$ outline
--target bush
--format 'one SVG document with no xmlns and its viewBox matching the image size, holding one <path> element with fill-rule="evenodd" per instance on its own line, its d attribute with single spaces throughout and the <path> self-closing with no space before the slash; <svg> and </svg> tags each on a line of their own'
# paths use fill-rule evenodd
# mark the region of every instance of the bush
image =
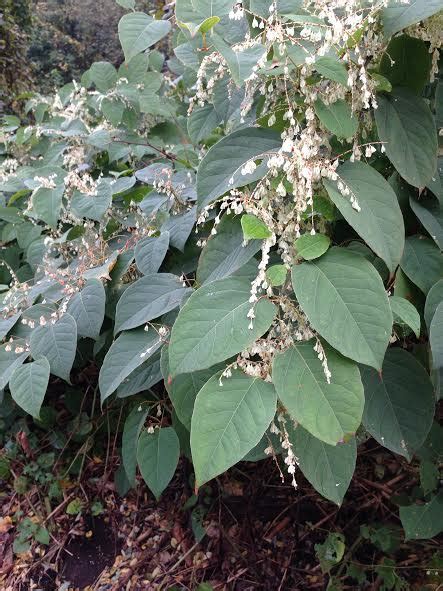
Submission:
<svg viewBox="0 0 443 591">
<path fill-rule="evenodd" d="M 241 461 L 280 455 L 295 488 L 299 468 L 320 494 L 340 505 L 354 472 L 358 443 L 369 436 L 396 454 L 432 467 L 441 460 L 441 428 L 434 420 L 435 406 L 441 395 L 443 303 L 442 200 L 437 127 L 442 121 L 442 84 L 438 77 L 442 18 L 440 1 L 418 0 L 406 8 L 403 2 L 309 2 L 250 0 L 249 6 L 218 0 L 211 11 L 195 10 L 192 0 L 176 0 L 175 54 L 165 63 L 162 53 L 148 49 L 170 34 L 171 22 L 132 11 L 133 0 L 120 0 L 130 11 L 120 20 L 119 35 L 126 61 L 117 69 L 109 62 L 95 62 L 79 81 L 62 87 L 55 97 L 34 96 L 26 105 L 31 126 L 10 115 L 4 119 L 1 209 L 3 250 L 0 379 L 6 405 L 12 402 L 38 420 L 49 384 L 76 382 L 84 366 L 99 366 L 98 384 L 103 411 L 118 407 L 125 416 L 121 453 L 127 485 L 135 485 L 136 466 L 157 499 L 174 475 L 180 453 L 193 458 L 196 489 Z M 401 506 L 400 516 L 408 538 L 429 538 L 443 530 L 437 470 L 422 484 L 420 505 Z"/>
</svg>

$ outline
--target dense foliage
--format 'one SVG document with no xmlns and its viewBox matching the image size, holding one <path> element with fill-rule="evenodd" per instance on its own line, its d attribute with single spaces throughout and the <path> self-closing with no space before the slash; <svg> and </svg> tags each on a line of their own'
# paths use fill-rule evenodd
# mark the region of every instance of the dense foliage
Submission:
<svg viewBox="0 0 443 591">
<path fill-rule="evenodd" d="M 369 437 L 405 459 L 419 458 L 424 476 L 416 502 L 401 506 L 400 515 L 407 538 L 427 538 L 443 531 L 438 465 L 442 456 L 442 428 L 434 419 L 436 402 L 440 399 L 443 358 L 443 197 L 437 130 L 443 120 L 443 83 L 439 78 L 442 0 L 383 1 L 261 0 L 233 4 L 232 0 L 176 0 L 173 58 L 166 60 L 158 50 L 148 50 L 171 33 L 171 21 L 136 11 L 134 0 L 118 0 L 128 11 L 118 25 L 125 61 L 117 70 L 110 62 L 95 62 L 79 81 L 66 85 L 53 97 L 33 96 L 26 105 L 27 122 L 8 115 L 3 121 L 1 166 L 2 302 L 0 369 L 4 421 L 11 423 L 21 410 L 42 421 L 48 384 L 74 382 L 85 367 L 99 366 L 98 386 L 103 412 L 117 407 L 125 418 L 121 450 L 126 486 L 135 485 L 136 466 L 156 498 L 171 481 L 181 453 L 193 459 L 196 489 L 242 460 L 280 459 L 295 488 L 299 469 L 321 495 L 340 505 L 354 472 L 358 443 Z"/>
<path fill-rule="evenodd" d="M 2 104 L 8 100 L 13 95 L 24 90 L 29 90 L 31 83 L 32 75 L 26 58 L 28 46 L 28 37 L 31 27 L 31 9 L 30 0 L 0 0 L 0 107 L 2 111 Z"/>
</svg>

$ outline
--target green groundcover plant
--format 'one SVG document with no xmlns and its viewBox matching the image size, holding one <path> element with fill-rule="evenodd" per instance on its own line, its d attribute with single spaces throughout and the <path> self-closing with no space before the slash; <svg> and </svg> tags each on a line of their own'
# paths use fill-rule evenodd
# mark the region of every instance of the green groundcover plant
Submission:
<svg viewBox="0 0 443 591">
<path fill-rule="evenodd" d="M 443 83 L 439 78 L 442 21 L 442 0 L 176 0 L 174 15 L 161 19 L 136 11 L 135 0 L 118 0 L 128 11 L 118 26 L 125 60 L 118 70 L 108 62 L 95 62 L 85 74 L 50 97 L 33 95 L 26 104 L 24 120 L 6 115 L 1 128 L 0 184 L 1 256 L 0 385 L 4 401 L 39 419 L 50 381 L 70 383 L 90 360 L 99 368 L 98 387 L 102 408 L 121 406 L 125 418 L 121 450 L 125 479 L 134 486 L 137 467 L 153 494 L 158 498 L 171 480 L 181 453 L 192 459 L 197 489 L 240 461 L 279 456 L 295 488 L 300 470 L 321 495 L 341 505 L 355 468 L 358 443 L 368 438 L 410 461 L 418 456 L 425 474 L 420 503 L 401 507 L 400 514 L 407 538 L 429 538 L 443 530 L 443 504 L 437 467 L 443 452 L 442 429 L 433 417 L 442 392 L 443 344 L 443 196 L 438 140 L 443 118 Z M 168 60 L 152 46 L 168 39 L 173 47 Z"/>
</svg>

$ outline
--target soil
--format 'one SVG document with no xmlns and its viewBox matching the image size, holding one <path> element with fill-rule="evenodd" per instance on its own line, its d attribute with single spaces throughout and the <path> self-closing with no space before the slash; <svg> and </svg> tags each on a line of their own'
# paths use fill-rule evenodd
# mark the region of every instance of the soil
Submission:
<svg viewBox="0 0 443 591">
<path fill-rule="evenodd" d="M 390 588 L 380 575 L 380 566 L 388 557 L 397 564 L 396 576 L 405 580 L 406 589 L 441 589 L 443 572 L 429 566 L 443 538 L 405 544 L 400 532 L 398 546 L 391 552 L 383 552 L 360 535 L 360 525 L 381 523 L 399 529 L 398 508 L 395 503 L 402 494 L 409 493 L 417 482 L 415 468 L 369 441 L 360 452 L 356 474 L 341 508 L 320 497 L 300 474 L 297 478 L 298 490 L 281 481 L 279 468 L 273 460 L 240 464 L 199 492 L 198 505 L 205 515 L 202 530 L 195 526 L 190 505 L 193 498 L 189 484 L 190 466 L 183 458 L 176 475 L 158 504 L 142 482 L 123 499 L 118 496 L 111 478 L 100 479 L 98 466 L 91 466 L 80 490 L 71 489 L 58 513 L 49 521 L 53 538 L 49 547 L 35 546 L 31 552 L 16 559 L 8 569 L 5 551 L 0 588 L 6 591 L 42 590 L 47 591 L 66 591 L 76 589 L 91 591 L 162 591 L 171 590 L 210 591 L 295 591 L 326 590 L 329 577 L 321 571 L 315 545 L 324 542 L 329 531 L 344 534 L 346 546 L 343 566 L 334 568 L 344 589 L 376 591 Z M 65 511 L 67 501 L 78 494 L 91 500 L 100 498 L 106 510 L 93 520 L 87 510 L 80 516 L 68 516 Z M 364 570 L 366 581 L 360 583 L 346 575 L 346 568 L 351 564 Z M 3 511 L 10 510 L 11 499 L 5 496 Z M 199 587 L 204 581 L 212 587 Z M 201 542 L 195 539 L 201 533 Z"/>
</svg>

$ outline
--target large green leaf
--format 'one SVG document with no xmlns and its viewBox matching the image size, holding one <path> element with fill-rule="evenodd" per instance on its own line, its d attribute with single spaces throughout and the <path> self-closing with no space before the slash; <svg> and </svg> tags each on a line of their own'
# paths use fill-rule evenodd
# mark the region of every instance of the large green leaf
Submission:
<svg viewBox="0 0 443 591">
<path fill-rule="evenodd" d="M 104 359 L 99 376 L 99 384 L 102 404 L 135 369 L 150 357 L 161 347 L 162 343 L 161 339 L 155 330 L 151 330 L 147 332 L 142 329 L 123 332 L 114 342 L 109 349 Z"/>
<path fill-rule="evenodd" d="M 429 334 L 429 338 L 432 354 L 432 363 L 435 370 L 443 367 L 443 301 L 438 306 L 431 322 Z"/>
<path fill-rule="evenodd" d="M 328 56 L 324 56 L 316 59 L 314 67 L 322 76 L 326 78 L 339 83 L 343 85 L 343 86 L 347 86 L 348 78 L 348 73 L 345 65 L 342 61 L 337 58 Z"/>
<path fill-rule="evenodd" d="M 183 252 L 187 241 L 196 221 L 196 207 L 193 207 L 183 214 L 171 216 L 162 227 L 162 232 L 168 232 L 170 239 L 170 245 L 182 251 Z"/>
<path fill-rule="evenodd" d="M 94 339 L 98 338 L 104 319 L 106 297 L 105 290 L 101 281 L 96 279 L 91 279 L 85 285 L 82 290 L 73 296 L 68 305 L 67 312 L 75 319 L 77 326 L 77 333 L 79 337 L 86 337 Z"/>
<path fill-rule="evenodd" d="M 438 280 L 428 292 L 425 305 L 424 316 L 426 324 L 429 330 L 434 315 L 437 308 L 440 303 L 443 302 L 443 279 Z"/>
<path fill-rule="evenodd" d="M 168 427 L 166 428 L 155 429 L 154 433 L 150 433 L 146 430 L 142 431 L 138 440 L 137 459 L 141 474 L 147 485 L 158 501 L 166 486 L 167 487 L 173 476 L 178 463 L 180 448 L 179 440 L 173 428 Z"/>
<path fill-rule="evenodd" d="M 123 464 L 129 483 L 134 487 L 136 474 L 137 460 L 137 449 L 139 436 L 149 412 L 150 408 L 146 403 L 141 404 L 136 404 L 128 415 L 124 425 L 122 437 L 122 458 Z"/>
<path fill-rule="evenodd" d="M 416 187 L 423 188 L 430 182 L 435 174 L 437 166 L 437 133 L 434 119 L 427 103 L 421 98 L 404 88 L 398 88 L 393 95 L 382 95 L 378 97 L 378 107 L 375 111 L 375 116 L 379 137 L 383 143 L 388 157 L 399 173 L 408 183 Z"/>
<path fill-rule="evenodd" d="M 392 38 L 380 63 L 380 73 L 388 79 L 394 87 L 398 86 L 407 87 L 419 95 L 421 95 L 424 87 L 428 81 L 431 65 L 431 56 L 425 43 L 420 39 L 414 38 L 407 35 L 403 35 Z"/>
<path fill-rule="evenodd" d="M 70 202 L 72 213 L 78 218 L 88 218 L 100 222 L 112 203 L 112 190 L 110 184 L 105 180 L 98 183 L 96 191 L 94 195 L 84 194 L 78 191 L 75 191 Z"/>
<path fill-rule="evenodd" d="M 319 99 L 315 103 L 315 111 L 320 121 L 326 128 L 328 130 L 340 138 L 351 138 L 356 134 L 358 127 L 358 122 L 357 118 L 352 112 L 351 108 L 345 100 L 340 99 L 335 102 L 330 104 L 326 104 Z"/>
<path fill-rule="evenodd" d="M 363 420 L 366 429 L 380 444 L 394 452 L 404 456 L 409 460 L 415 451 L 419 449 L 424 442 L 431 427 L 434 414 L 434 408 L 435 404 L 433 386 L 425 369 L 411 354 L 401 348 L 390 348 L 386 354 L 381 374 L 370 368 L 362 367 L 361 373 L 365 391 L 365 406 Z"/>
<path fill-rule="evenodd" d="M 242 174 L 242 170 L 245 164 L 252 160 L 266 160 L 269 153 L 275 152 L 281 147 L 282 141 L 279 134 L 269 129 L 251 127 L 238 130 L 223 138 L 210 149 L 200 163 L 197 175 L 197 191 L 199 207 L 201 209 L 228 191 L 261 179 L 267 173 L 267 167 L 265 162 L 259 165 L 253 173 Z"/>
<path fill-rule="evenodd" d="M 389 37 L 401 30 L 432 16 L 442 10 L 442 5 L 441 0 L 409 0 L 407 3 L 396 0 L 390 0 L 389 4 L 383 11 L 383 23 L 385 35 Z"/>
<path fill-rule="evenodd" d="M 423 293 L 427 294 L 433 285 L 443 277 L 443 257 L 441 252 L 430 239 L 420 236 L 411 236 L 406 239 L 403 257 L 400 263 L 401 268 L 406 275 L 414 284 L 418 286 Z"/>
<path fill-rule="evenodd" d="M 184 298 L 192 289 L 185 288 L 180 278 L 174 275 L 165 273 L 156 273 L 140 278 L 126 289 L 118 302 L 116 309 L 115 326 L 114 332 L 136 328 L 178 307 Z"/>
<path fill-rule="evenodd" d="M 138 269 L 145 275 L 150 275 L 158 271 L 168 250 L 169 244 L 169 233 L 165 231 L 161 233 L 159 237 L 147 237 L 138 242 L 135 249 L 135 258 Z"/>
<path fill-rule="evenodd" d="M 253 328 L 249 328 L 250 321 L 247 315 L 252 305 L 249 301 L 251 284 L 247 278 L 232 277 L 209 283 L 199 288 L 187 301 L 181 310 L 172 330 L 169 349 L 169 362 L 172 376 L 208 368 L 242 351 L 268 330 L 276 313 L 276 307 L 267 298 L 261 298 L 254 306 L 255 316 Z"/>
<path fill-rule="evenodd" d="M 284 353 L 275 355 L 273 364 L 272 377 L 278 396 L 291 418 L 299 423 L 314 436 L 331 445 L 335 445 L 349 435 L 355 433 L 361 422 L 364 404 L 364 392 L 357 365 L 338 354 L 330 346 L 324 349 L 330 374 L 329 384 L 324 369 L 316 351 L 314 350 L 315 340 L 293 346 Z"/>
<path fill-rule="evenodd" d="M 0 345 L 0 390 L 3 390 L 9 382 L 11 376 L 17 368 L 24 363 L 29 354 L 26 350 L 26 341 L 22 339 L 16 339 L 11 343 Z M 15 352 L 18 347 L 19 353 Z"/>
<path fill-rule="evenodd" d="M 378 369 L 381 367 L 392 329 L 392 315 L 386 293 L 379 274 L 371 264 L 362 256 L 340 248 L 332 248 L 320 259 L 294 266 L 292 270 L 293 287 L 298 301 L 313 328 L 336 349 L 345 356 Z"/>
<path fill-rule="evenodd" d="M 258 444 L 274 416 L 276 409 L 276 395 L 274 387 L 260 379 L 247 376 L 238 370 L 233 370 L 231 378 L 223 378 L 220 384 L 220 374 L 213 376 L 203 387 L 197 395 L 191 426 L 191 448 L 196 478 L 196 485 L 199 487 L 240 461 L 248 452 Z"/>
<path fill-rule="evenodd" d="M 207 139 L 215 128 L 219 125 L 221 119 L 218 114 L 213 105 L 209 104 L 202 107 L 196 107 L 188 118 L 187 127 L 189 135 L 192 141 L 197 144 L 203 140 Z"/>
<path fill-rule="evenodd" d="M 165 381 L 165 385 L 178 418 L 183 425 L 190 431 L 191 429 L 191 421 L 196 397 L 198 393 L 207 381 L 214 375 L 223 369 L 224 364 L 220 363 L 210 368 L 186 374 L 180 374 L 168 380 L 169 372 L 168 348 L 165 346 L 162 350 L 161 365 L 162 363 L 162 373 Z"/>
<path fill-rule="evenodd" d="M 127 62 L 136 55 L 144 51 L 156 43 L 169 33 L 172 24 L 167 20 L 156 20 L 142 12 L 133 12 L 123 16 L 118 25 L 118 31 L 125 58 Z"/>
<path fill-rule="evenodd" d="M 351 195 L 345 196 L 337 189 L 337 184 L 327 180 L 324 183 L 330 197 L 347 221 L 365 241 L 375 253 L 383 259 L 392 273 L 402 258 L 405 232 L 402 213 L 395 192 L 386 180 L 373 168 L 362 162 L 356 162 L 352 163 L 348 161 L 337 169 L 340 182 L 349 189 Z M 360 211 L 355 210 L 351 203 L 352 196 L 357 200 Z"/>
<path fill-rule="evenodd" d="M 18 318 L 19 319 L 21 315 L 21 313 L 19 312 L 15 314 L 6 318 L 1 318 L 0 316 L 0 340 L 4 340 L 3 339 L 14 326 L 17 322 Z"/>
<path fill-rule="evenodd" d="M 443 250 L 443 207 L 437 199 L 426 199 L 418 201 L 410 197 L 410 205 L 412 210 L 440 249 Z"/>
<path fill-rule="evenodd" d="M 39 326 L 32 332 L 30 340 L 30 351 L 33 358 L 37 359 L 42 356 L 46 357 L 50 365 L 51 373 L 69 382 L 70 380 L 70 372 L 75 358 L 77 343 L 77 326 L 73 317 L 69 313 L 64 313 L 58 321 L 54 324 L 50 322 L 44 326 Z"/>
<path fill-rule="evenodd" d="M 265 55 L 267 51 L 266 47 L 261 44 L 257 44 L 237 50 L 232 49 L 220 36 L 214 33 L 211 37 L 211 40 L 217 50 L 225 60 L 230 70 L 232 78 L 235 83 L 238 87 L 244 84 L 247 79 L 252 75 L 257 64 Z"/>
<path fill-rule="evenodd" d="M 117 389 L 117 397 L 124 398 L 149 389 L 162 380 L 162 375 L 160 367 L 160 351 L 157 351 L 154 355 L 141 365 L 138 367 L 126 378 L 123 381 Z"/>
<path fill-rule="evenodd" d="M 324 234 L 316 233 L 314 236 L 309 233 L 305 233 L 296 240 L 294 244 L 297 254 L 304 258 L 306 260 L 313 260 L 323 255 L 328 249 L 330 245 L 330 238 Z"/>
<path fill-rule="evenodd" d="M 109 62 L 102 61 L 93 63 L 89 71 L 90 77 L 92 81 L 95 85 L 98 90 L 105 93 L 112 88 L 116 84 L 118 77 L 116 68 Z"/>
<path fill-rule="evenodd" d="M 394 324 L 405 324 L 414 332 L 417 338 L 419 339 L 421 323 L 420 316 L 414 305 L 406 299 L 398 296 L 391 296 L 389 299 L 394 320 Z"/>
<path fill-rule="evenodd" d="M 16 368 L 10 379 L 9 385 L 12 397 L 17 404 L 26 412 L 36 418 L 39 418 L 40 410 L 47 388 L 49 382 L 50 370 L 50 366 L 48 360 L 44 357 L 35 361 L 21 365 Z"/>
<path fill-rule="evenodd" d="M 227 277 L 236 272 L 252 258 L 260 248 L 261 242 L 257 240 L 251 240 L 244 246 L 243 231 L 239 219 L 232 216 L 224 216 L 217 228 L 217 234 L 209 239 L 201 254 L 197 270 L 197 282 L 201 284 Z"/>
<path fill-rule="evenodd" d="M 326 444 L 313 436 L 299 425 L 290 438 L 291 442 L 294 446 L 294 453 L 298 459 L 298 464 L 305 477 L 320 494 L 340 506 L 348 488 L 355 469 L 357 450 L 356 442 L 353 437 L 349 442 L 333 446 Z"/>
<path fill-rule="evenodd" d="M 201 30 L 207 20 L 216 17 L 222 17 L 228 15 L 233 6 L 233 0 L 176 0 L 176 17 L 178 22 L 186 26 L 186 27 L 194 37 L 198 31 Z"/>
<path fill-rule="evenodd" d="M 400 507 L 400 517 L 403 528 L 405 531 L 405 540 L 424 539 L 429 539 L 434 537 L 443 531 L 443 493 L 439 492 L 437 495 L 433 496 L 429 502 L 420 505 L 416 504 L 408 506 L 404 506 Z"/>
<path fill-rule="evenodd" d="M 29 213 L 29 215 L 43 221 L 44 222 L 53 228 L 56 228 L 60 215 L 62 204 L 62 200 L 64 192 L 64 185 L 60 185 L 54 188 L 38 188 L 32 198 L 32 207 Z"/>
</svg>

